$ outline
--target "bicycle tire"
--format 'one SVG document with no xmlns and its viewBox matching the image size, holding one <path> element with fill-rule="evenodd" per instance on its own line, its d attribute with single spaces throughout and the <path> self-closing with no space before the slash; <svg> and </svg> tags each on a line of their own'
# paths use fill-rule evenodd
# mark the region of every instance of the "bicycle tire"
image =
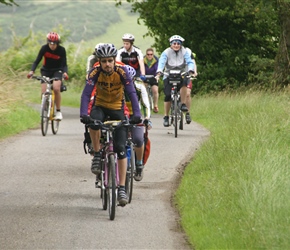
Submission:
<svg viewBox="0 0 290 250">
<path fill-rule="evenodd" d="M 128 166 L 126 176 L 126 180 L 125 187 L 128 198 L 128 203 L 131 203 L 133 192 L 133 188 L 135 167 L 135 154 L 133 145 L 131 143 L 130 147 L 131 149 L 131 153 L 130 162 Z"/>
<path fill-rule="evenodd" d="M 51 113 L 52 113 L 50 117 L 51 119 L 51 126 L 53 134 L 56 135 L 58 131 L 59 127 L 59 120 L 54 120 L 55 112 L 56 108 L 56 104 L 54 102 L 53 106 L 53 110 L 52 108 Z"/>
<path fill-rule="evenodd" d="M 110 220 L 114 220 L 115 216 L 116 204 L 116 181 L 115 162 L 115 156 L 112 154 L 109 155 L 108 168 L 108 178 L 107 193 L 107 197 L 109 209 L 109 214 Z"/>
<path fill-rule="evenodd" d="M 179 128 L 181 130 L 183 130 L 184 120 L 184 114 L 179 108 L 179 117 L 180 115 Z"/>
<path fill-rule="evenodd" d="M 174 111 L 173 109 L 174 115 L 173 113 L 174 117 L 174 130 L 175 138 L 177 137 L 178 129 L 178 110 L 177 101 L 177 97 L 178 96 L 174 95 Z"/>
<path fill-rule="evenodd" d="M 103 160 L 101 161 L 102 167 L 102 171 L 100 175 L 101 178 L 99 180 L 98 176 L 96 176 L 96 180 L 97 178 L 99 182 L 100 180 L 100 187 L 101 193 L 100 195 L 102 200 L 102 204 L 103 210 L 107 210 L 108 201 L 107 198 L 107 194 L 106 189 L 104 184 L 105 178 L 105 168 L 104 170 L 105 164 Z"/>
<path fill-rule="evenodd" d="M 42 106 L 41 113 L 41 131 L 43 136 L 46 136 L 48 128 L 49 119 L 48 115 L 50 107 L 48 97 L 44 95 L 42 97 L 42 101 L 41 108 Z"/>
</svg>

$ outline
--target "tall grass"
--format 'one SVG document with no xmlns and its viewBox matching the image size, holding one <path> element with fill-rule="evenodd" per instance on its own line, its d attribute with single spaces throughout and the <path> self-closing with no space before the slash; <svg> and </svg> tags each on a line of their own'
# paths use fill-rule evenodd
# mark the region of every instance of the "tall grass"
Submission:
<svg viewBox="0 0 290 250">
<path fill-rule="evenodd" d="M 221 95 L 213 97 L 198 97 L 193 100 L 192 109 L 192 114 L 195 120 L 208 127 L 212 135 L 195 156 L 192 163 L 187 166 L 181 184 L 176 193 L 176 199 L 181 215 L 182 225 L 189 237 L 189 241 L 195 249 L 290 249 L 290 243 L 289 225 L 290 219 L 290 176 L 289 172 L 290 160 L 290 128 L 289 95 L 285 94 L 250 93 L 231 95 Z"/>
</svg>

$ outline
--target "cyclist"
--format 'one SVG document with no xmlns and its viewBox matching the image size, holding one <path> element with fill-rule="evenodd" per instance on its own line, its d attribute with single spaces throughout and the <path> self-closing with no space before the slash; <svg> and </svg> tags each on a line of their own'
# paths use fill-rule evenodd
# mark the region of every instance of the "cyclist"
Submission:
<svg viewBox="0 0 290 250">
<path fill-rule="evenodd" d="M 191 55 L 189 53 L 182 45 L 184 39 L 178 35 L 174 35 L 169 38 L 170 47 L 163 51 L 159 59 L 158 67 L 156 76 L 157 82 L 165 67 L 165 73 L 168 73 L 170 69 L 171 70 L 180 70 L 184 72 L 187 70 L 191 75 L 194 74 L 194 63 L 191 59 Z M 163 81 L 164 79 L 164 92 L 165 96 L 164 101 L 164 111 L 165 113 L 163 125 L 168 128 L 169 124 L 169 114 L 171 102 L 171 87 L 168 80 L 166 74 L 164 74 Z M 189 79 L 185 78 L 184 79 L 180 87 L 181 104 L 181 111 L 188 112 L 188 109 L 185 103 L 187 91 L 187 86 L 189 83 Z"/>
<path fill-rule="evenodd" d="M 133 114 L 131 118 L 131 122 L 137 124 L 141 122 L 141 115 L 139 107 L 137 95 L 132 81 L 125 66 L 117 66 L 116 63 L 117 50 L 113 44 L 104 44 L 99 46 L 96 53 L 100 63 L 100 67 L 93 68 L 89 73 L 87 82 L 82 93 L 80 111 L 81 122 L 88 124 L 91 122 L 91 118 L 102 121 L 108 116 L 113 120 L 125 120 L 124 109 L 124 91 L 127 93 L 132 104 Z M 127 137 L 126 128 L 121 127 L 115 131 L 114 146 L 118 157 L 119 175 L 120 185 L 118 191 L 118 200 L 121 205 L 126 205 L 128 201 L 125 189 L 125 184 L 127 164 L 126 149 L 126 139 Z M 98 126 L 90 125 L 90 133 L 93 146 L 95 152 L 92 160 L 91 171 L 97 175 L 101 172 L 100 136 L 100 129 Z M 96 92 L 94 100 L 94 104 L 89 115 L 88 114 L 88 106 L 90 102 L 91 94 L 94 88 L 96 88 Z"/>
<path fill-rule="evenodd" d="M 140 78 L 143 82 L 145 79 L 145 70 L 142 51 L 137 47 L 134 45 L 135 37 L 131 34 L 127 33 L 122 36 L 123 43 L 123 47 L 122 48 L 118 50 L 118 52 L 116 60 L 119 61 L 123 62 L 124 64 L 132 66 L 136 71 L 136 77 L 140 77 Z"/>
<path fill-rule="evenodd" d="M 192 81 L 191 79 L 187 87 L 187 89 L 186 102 L 185 100 L 186 105 L 188 108 L 188 110 L 190 110 L 191 104 L 191 95 L 192 85 Z M 198 75 L 197 71 L 197 67 L 195 59 L 196 55 L 196 54 L 191 51 L 191 49 L 187 48 L 186 49 L 190 54 L 195 66 L 194 68 L 194 72 L 193 76 L 196 77 Z M 186 114 L 185 119 L 186 117 L 186 123 L 188 124 L 192 123 L 191 122 L 190 112 L 188 111 Z"/>
<path fill-rule="evenodd" d="M 154 51 L 153 48 L 149 48 L 146 50 L 146 54 L 144 58 L 145 72 L 146 75 L 152 75 L 156 76 L 157 69 L 158 65 L 158 57 L 154 55 Z M 153 96 L 153 106 L 154 104 L 153 112 L 158 113 L 158 100 L 159 96 L 158 89 L 158 83 L 155 78 L 150 78 L 148 83 L 151 85 Z"/>
<path fill-rule="evenodd" d="M 88 78 L 88 74 L 93 67 L 98 61 L 98 57 L 96 55 L 96 50 L 97 50 L 99 46 L 103 45 L 105 43 L 98 43 L 95 47 L 95 49 L 93 53 L 87 58 L 87 62 L 86 73 L 87 71 L 86 79 Z"/>
<path fill-rule="evenodd" d="M 43 65 L 41 69 L 41 76 L 45 76 L 50 78 L 55 77 L 62 79 L 63 76 L 65 80 L 68 80 L 68 73 L 67 75 L 68 70 L 67 63 L 66 52 L 65 48 L 60 45 L 61 42 L 60 37 L 57 33 L 53 32 L 49 32 L 47 35 L 47 44 L 43 45 L 40 50 L 36 59 L 32 65 L 31 70 L 26 77 L 31 78 L 35 71 L 42 58 L 44 58 Z M 63 117 L 61 111 L 61 88 L 62 80 L 55 80 L 53 83 L 53 89 L 55 94 L 56 110 L 55 120 L 62 120 Z M 42 83 L 42 87 L 41 90 L 43 94 L 46 90 L 46 85 Z"/>
<path fill-rule="evenodd" d="M 137 181 L 141 181 L 143 178 L 143 171 L 144 165 L 143 165 L 144 143 L 144 127 L 142 126 L 137 126 L 132 129 L 132 139 L 135 145 L 136 159 L 136 172 L 134 178 Z M 146 122 L 148 126 L 148 130 L 152 128 L 152 124 L 150 120 L 150 106 L 148 96 L 145 85 L 142 81 L 134 79 L 136 72 L 134 68 L 128 65 L 126 65 L 127 68 L 130 76 L 134 82 L 139 102 L 144 112 L 144 118 L 145 124 Z M 129 115 L 132 115 L 132 106 L 130 101 L 126 101 L 126 105 L 129 111 Z"/>
</svg>

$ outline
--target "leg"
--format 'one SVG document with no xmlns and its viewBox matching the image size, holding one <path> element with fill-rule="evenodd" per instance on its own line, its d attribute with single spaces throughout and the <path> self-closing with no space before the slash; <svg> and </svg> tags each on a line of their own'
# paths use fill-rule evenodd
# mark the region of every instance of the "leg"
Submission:
<svg viewBox="0 0 290 250">
<path fill-rule="evenodd" d="M 189 124 L 191 123 L 190 111 L 191 103 L 191 95 L 192 83 L 192 79 L 187 87 L 187 92 L 186 99 L 185 103 L 189 111 L 186 114 L 186 123 Z"/>
<path fill-rule="evenodd" d="M 159 100 L 158 86 L 156 85 L 152 85 L 153 100 L 154 108 L 154 112 L 156 112 L 157 114 L 158 110 L 158 98 Z"/>
<path fill-rule="evenodd" d="M 139 126 L 132 129 L 132 138 L 135 145 L 136 159 L 136 173 L 134 177 L 135 180 L 137 181 L 141 181 L 143 178 L 143 167 L 144 169 L 143 163 L 144 145 L 144 127 Z"/>
<path fill-rule="evenodd" d="M 56 108 L 55 119 L 58 120 L 62 120 L 61 105 L 61 94 L 60 90 L 61 86 L 61 81 L 54 81 L 53 84 L 53 90 L 55 94 L 55 100 Z"/>
</svg>

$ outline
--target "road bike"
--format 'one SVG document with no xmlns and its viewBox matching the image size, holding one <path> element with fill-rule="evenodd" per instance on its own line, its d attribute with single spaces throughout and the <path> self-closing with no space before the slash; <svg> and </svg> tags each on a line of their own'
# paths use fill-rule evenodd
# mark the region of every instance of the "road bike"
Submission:
<svg viewBox="0 0 290 250">
<path fill-rule="evenodd" d="M 114 220 L 115 216 L 116 209 L 117 203 L 117 195 L 119 184 L 119 173 L 118 166 L 117 155 L 114 151 L 113 146 L 113 139 L 114 131 L 122 126 L 129 126 L 130 124 L 128 120 L 120 121 L 111 120 L 103 122 L 97 120 L 93 120 L 93 124 L 96 126 L 100 126 L 101 140 L 100 138 L 101 148 L 101 174 L 96 176 L 96 183 L 95 181 L 96 188 L 101 188 L 101 196 L 103 209 L 109 211 L 109 216 L 110 220 Z"/>
<path fill-rule="evenodd" d="M 181 110 L 181 99 L 179 89 L 184 77 L 189 78 L 191 77 L 186 73 L 181 73 L 181 70 L 170 70 L 168 75 L 169 83 L 172 86 L 171 91 L 171 103 L 169 119 L 170 124 L 174 126 L 174 134 L 175 138 L 177 137 L 178 133 L 178 128 L 183 131 L 183 128 L 185 117 L 184 113 Z"/>
<path fill-rule="evenodd" d="M 55 102 L 55 95 L 53 89 L 52 90 L 53 81 L 58 80 L 64 80 L 55 77 L 51 78 L 43 76 L 32 76 L 32 78 L 43 82 L 46 84 L 46 91 L 42 94 L 41 107 L 40 113 L 41 117 L 41 131 L 43 136 L 46 136 L 49 122 L 51 122 L 51 126 L 53 134 L 57 134 L 57 133 L 59 129 L 59 125 L 60 121 L 59 120 L 55 120 L 56 107 Z"/>
</svg>

